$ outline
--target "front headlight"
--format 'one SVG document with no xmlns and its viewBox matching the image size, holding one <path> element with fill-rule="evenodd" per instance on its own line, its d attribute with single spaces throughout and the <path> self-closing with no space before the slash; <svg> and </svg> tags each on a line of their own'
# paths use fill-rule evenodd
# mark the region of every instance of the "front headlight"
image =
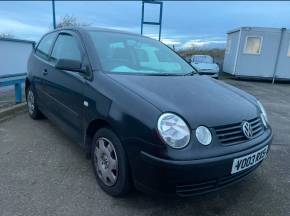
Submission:
<svg viewBox="0 0 290 216">
<path fill-rule="evenodd" d="M 184 147 L 188 145 L 190 138 L 190 130 L 186 123 L 178 116 L 172 113 L 164 113 L 159 117 L 158 122 L 158 131 L 160 135 L 164 142 L 173 148 L 179 149 Z"/>
<path fill-rule="evenodd" d="M 267 127 L 268 121 L 267 113 L 266 112 L 262 104 L 258 101 L 257 100 L 257 105 L 258 105 L 261 112 L 261 116 L 264 126 Z"/>
</svg>

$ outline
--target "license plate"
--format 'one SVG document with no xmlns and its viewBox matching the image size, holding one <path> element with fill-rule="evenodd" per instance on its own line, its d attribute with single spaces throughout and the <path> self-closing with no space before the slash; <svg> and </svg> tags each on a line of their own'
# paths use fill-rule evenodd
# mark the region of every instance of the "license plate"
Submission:
<svg viewBox="0 0 290 216">
<path fill-rule="evenodd" d="M 255 152 L 245 156 L 238 158 L 234 159 L 233 161 L 231 173 L 232 174 L 242 171 L 253 166 L 263 160 L 267 155 L 268 146 L 265 147 Z"/>
</svg>

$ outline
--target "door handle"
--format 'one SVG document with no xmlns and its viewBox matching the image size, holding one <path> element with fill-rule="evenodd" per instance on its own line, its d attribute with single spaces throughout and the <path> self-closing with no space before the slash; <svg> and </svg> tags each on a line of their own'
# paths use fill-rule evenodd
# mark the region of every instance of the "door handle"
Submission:
<svg viewBox="0 0 290 216">
<path fill-rule="evenodd" d="M 48 73 L 47 69 L 44 69 L 42 73 L 44 73 L 42 74 L 46 76 Z"/>
</svg>

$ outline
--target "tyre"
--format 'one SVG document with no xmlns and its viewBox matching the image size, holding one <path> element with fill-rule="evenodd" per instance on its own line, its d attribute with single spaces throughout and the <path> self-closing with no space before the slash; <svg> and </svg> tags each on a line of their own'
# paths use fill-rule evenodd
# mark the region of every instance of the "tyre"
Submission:
<svg viewBox="0 0 290 216">
<path fill-rule="evenodd" d="M 42 113 L 40 112 L 38 108 L 36 99 L 34 90 L 33 90 L 31 86 L 28 89 L 27 94 L 27 98 L 26 96 L 28 110 L 29 114 L 32 119 L 39 119 L 44 117 Z"/>
<path fill-rule="evenodd" d="M 115 133 L 111 129 L 107 128 L 101 128 L 95 133 L 93 140 L 91 153 L 92 155 L 92 163 L 95 175 L 98 182 L 101 188 L 107 193 L 112 196 L 118 197 L 126 195 L 130 191 L 131 185 L 130 170 L 128 160 L 124 149 L 119 139 Z"/>
</svg>

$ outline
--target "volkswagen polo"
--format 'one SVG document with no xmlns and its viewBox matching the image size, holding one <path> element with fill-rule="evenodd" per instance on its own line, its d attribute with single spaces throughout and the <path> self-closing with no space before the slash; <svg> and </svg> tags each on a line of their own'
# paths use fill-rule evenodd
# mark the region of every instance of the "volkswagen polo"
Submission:
<svg viewBox="0 0 290 216">
<path fill-rule="evenodd" d="M 29 114 L 34 120 L 45 116 L 56 124 L 76 142 L 82 146 L 88 158 L 90 157 L 97 181 L 102 189 L 112 196 L 126 195 L 133 186 L 140 190 L 151 193 L 159 193 L 168 195 L 189 196 L 213 191 L 236 182 L 259 166 L 268 153 L 272 137 L 272 133 L 265 110 L 260 102 L 245 92 L 215 79 L 198 75 L 190 65 L 169 48 L 158 41 L 138 35 L 118 31 L 95 28 L 62 28 L 45 34 L 33 50 L 28 61 L 28 75 L 26 81 L 26 95 Z"/>
</svg>

